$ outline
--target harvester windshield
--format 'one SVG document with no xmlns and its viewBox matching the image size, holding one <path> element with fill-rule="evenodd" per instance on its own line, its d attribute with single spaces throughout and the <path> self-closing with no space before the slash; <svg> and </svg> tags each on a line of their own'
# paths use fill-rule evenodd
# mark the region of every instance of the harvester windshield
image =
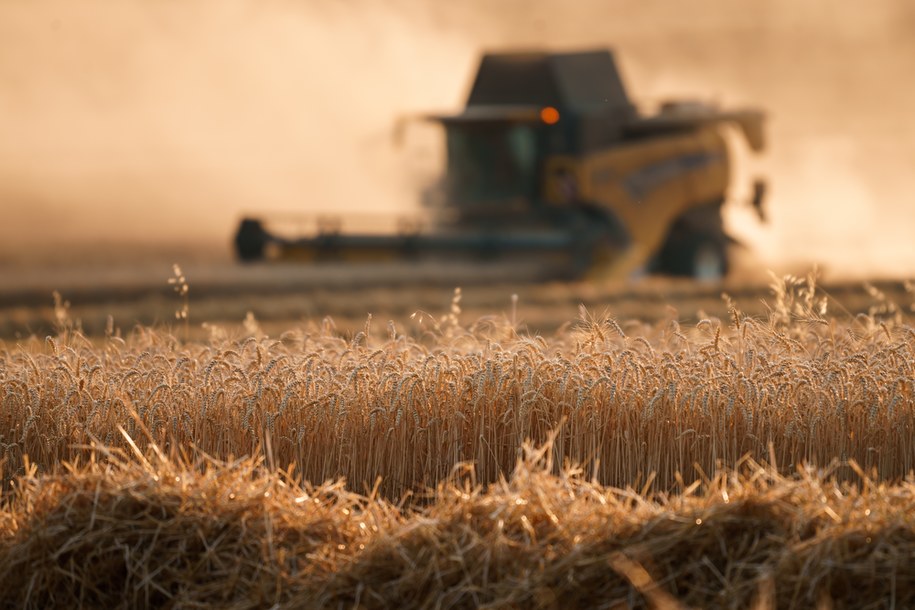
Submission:
<svg viewBox="0 0 915 610">
<path fill-rule="evenodd" d="M 447 126 L 447 186 L 449 199 L 459 205 L 471 205 L 496 204 L 501 201 L 524 199 L 530 201 L 535 195 L 538 165 L 537 137 L 534 126 L 522 124 L 490 123 L 454 123 Z"/>
</svg>

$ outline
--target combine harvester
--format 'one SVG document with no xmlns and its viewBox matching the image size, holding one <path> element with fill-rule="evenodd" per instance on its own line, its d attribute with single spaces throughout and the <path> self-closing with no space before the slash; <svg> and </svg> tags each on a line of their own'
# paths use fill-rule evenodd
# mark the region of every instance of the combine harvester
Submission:
<svg viewBox="0 0 915 610">
<path fill-rule="evenodd" d="M 444 126 L 447 161 L 439 198 L 429 204 L 432 220 L 424 230 L 417 225 L 386 233 L 345 233 L 336 222 L 324 222 L 310 235 L 283 236 L 272 232 L 261 218 L 243 218 L 234 240 L 240 260 L 353 261 L 441 261 L 443 265 L 461 261 L 482 267 L 500 264 L 512 274 L 511 279 L 579 278 L 589 276 L 624 278 L 646 272 L 711 279 L 723 277 L 728 271 L 728 246 L 734 241 L 725 233 L 721 212 L 731 180 L 729 152 L 722 128 L 730 124 L 740 129 L 753 152 L 763 150 L 763 114 L 758 110 L 720 111 L 707 105 L 687 102 L 666 103 L 655 115 L 643 116 L 630 101 L 610 50 L 569 53 L 502 53 L 484 55 L 463 113 L 422 117 Z M 755 181 L 752 203 L 762 220 L 763 182 Z"/>
</svg>

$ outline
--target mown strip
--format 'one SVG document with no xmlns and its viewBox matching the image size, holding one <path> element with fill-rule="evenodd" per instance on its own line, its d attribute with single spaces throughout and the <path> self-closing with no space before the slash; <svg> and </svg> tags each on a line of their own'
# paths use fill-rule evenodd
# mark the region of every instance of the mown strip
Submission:
<svg viewBox="0 0 915 610">
<path fill-rule="evenodd" d="M 248 459 L 229 463 L 146 454 L 116 455 L 52 476 L 22 478 L 0 513 L 0 606 L 22 608 L 103 607 L 107 608 L 210 607 L 233 608 L 718 608 L 911 607 L 915 602 L 915 483 L 876 484 L 862 474 L 855 485 L 838 485 L 825 474 L 805 471 L 788 478 L 750 462 L 668 498 L 590 483 L 572 469 L 553 474 L 550 444 L 537 451 L 528 448 L 509 480 L 482 489 L 465 469 L 439 485 L 424 508 L 400 508 L 383 499 L 352 494 L 341 484 L 297 485 L 292 478 Z"/>
</svg>

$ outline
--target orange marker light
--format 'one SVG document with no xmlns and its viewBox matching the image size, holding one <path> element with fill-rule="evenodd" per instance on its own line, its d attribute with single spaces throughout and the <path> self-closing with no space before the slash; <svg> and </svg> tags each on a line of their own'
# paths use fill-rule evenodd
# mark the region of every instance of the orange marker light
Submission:
<svg viewBox="0 0 915 610">
<path fill-rule="evenodd" d="M 557 123 L 560 119 L 560 115 L 557 109 L 551 106 L 548 106 L 541 109 L 540 113 L 540 117 L 543 122 L 548 125 L 552 125 Z"/>
</svg>

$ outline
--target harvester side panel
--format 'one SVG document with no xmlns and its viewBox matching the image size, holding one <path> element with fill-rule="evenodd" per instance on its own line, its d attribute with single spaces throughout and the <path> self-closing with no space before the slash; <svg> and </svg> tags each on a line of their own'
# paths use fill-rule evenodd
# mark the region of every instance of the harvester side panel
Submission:
<svg viewBox="0 0 915 610">
<path fill-rule="evenodd" d="M 730 177 L 730 170 L 726 142 L 715 129 L 701 129 L 684 135 L 651 138 L 590 154 L 578 160 L 567 157 L 552 159 L 547 170 L 546 196 L 556 205 L 562 205 L 564 176 L 571 174 L 577 182 L 579 199 L 607 210 L 620 220 L 631 238 L 630 250 L 620 264 L 628 269 L 620 269 L 618 273 L 630 272 L 644 265 L 661 246 L 672 223 L 691 209 L 724 202 Z"/>
</svg>

